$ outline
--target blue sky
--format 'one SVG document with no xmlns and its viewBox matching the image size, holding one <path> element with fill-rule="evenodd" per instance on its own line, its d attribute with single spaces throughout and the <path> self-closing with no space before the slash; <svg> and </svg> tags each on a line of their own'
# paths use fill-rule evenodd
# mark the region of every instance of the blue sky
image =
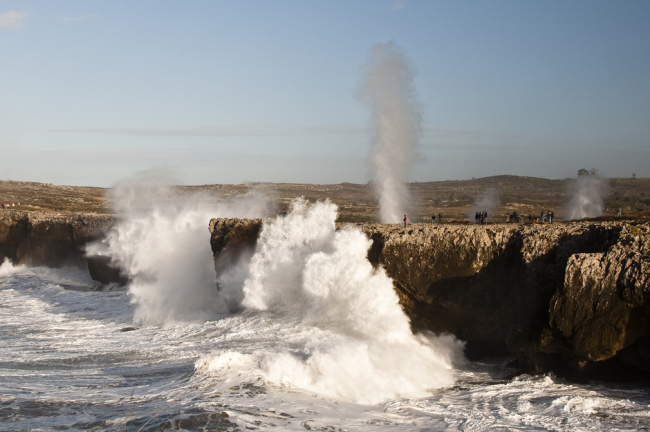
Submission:
<svg viewBox="0 0 650 432">
<path fill-rule="evenodd" d="M 412 181 L 459 179 L 505 174 L 560 178 L 575 176 L 578 169 L 595 167 L 610 177 L 650 177 L 650 2 L 646 1 L 356 1 L 20 1 L 0 0 L 0 179 L 105 186 L 139 171 L 160 167 L 172 168 L 184 184 L 237 183 L 256 181 L 314 183 L 367 182 L 369 177 L 366 159 L 371 143 L 370 114 L 357 96 L 361 70 L 372 44 L 394 41 L 408 57 L 415 72 L 414 84 L 422 109 L 423 127 L 419 160 L 412 173 Z"/>
</svg>

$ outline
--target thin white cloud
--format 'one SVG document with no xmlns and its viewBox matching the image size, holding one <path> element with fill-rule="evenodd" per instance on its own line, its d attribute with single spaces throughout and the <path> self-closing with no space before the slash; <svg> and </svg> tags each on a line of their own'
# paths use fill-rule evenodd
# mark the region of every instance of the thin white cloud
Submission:
<svg viewBox="0 0 650 432">
<path fill-rule="evenodd" d="M 392 6 L 392 10 L 400 10 L 405 8 L 406 7 L 406 3 L 403 1 L 397 0 L 399 1 L 395 1 Z"/>
<path fill-rule="evenodd" d="M 65 16 L 61 17 L 61 20 L 67 22 L 76 22 L 83 21 L 91 19 L 94 19 L 100 17 L 98 16 L 100 15 L 92 13 L 94 14 L 89 14 L 77 16 Z"/>
<path fill-rule="evenodd" d="M 21 28 L 23 24 L 23 20 L 28 14 L 27 12 L 10 11 L 0 14 L 0 31 L 5 30 L 17 30 Z"/>
</svg>

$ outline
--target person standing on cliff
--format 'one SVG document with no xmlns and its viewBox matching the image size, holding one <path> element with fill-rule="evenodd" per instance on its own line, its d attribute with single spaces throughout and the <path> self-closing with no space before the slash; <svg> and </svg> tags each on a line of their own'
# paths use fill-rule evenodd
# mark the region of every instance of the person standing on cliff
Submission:
<svg viewBox="0 0 650 432">
<path fill-rule="evenodd" d="M 442 215 L 441 211 L 438 215 L 438 220 L 441 225 L 442 222 Z"/>
<path fill-rule="evenodd" d="M 434 215 L 431 216 L 432 224 L 436 224 L 435 223 L 436 216 Z"/>
<path fill-rule="evenodd" d="M 403 220 L 404 224 L 404 228 L 406 228 L 407 224 L 407 217 L 408 216 L 404 215 L 404 219 Z"/>
</svg>

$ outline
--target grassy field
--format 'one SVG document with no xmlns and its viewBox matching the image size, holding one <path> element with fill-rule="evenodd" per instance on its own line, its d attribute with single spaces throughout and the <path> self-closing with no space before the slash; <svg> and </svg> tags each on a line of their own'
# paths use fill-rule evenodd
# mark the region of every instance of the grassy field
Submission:
<svg viewBox="0 0 650 432">
<path fill-rule="evenodd" d="M 412 222 L 429 221 L 432 214 L 442 213 L 446 221 L 464 222 L 473 211 L 487 210 L 491 221 L 505 221 L 506 214 L 516 211 L 522 215 L 539 215 L 542 210 L 553 210 L 559 220 L 564 217 L 570 197 L 569 186 L 571 179 L 549 179 L 514 176 L 494 176 L 485 178 L 457 181 L 419 182 L 409 184 L 413 204 L 408 216 Z M 270 195 L 277 202 L 279 211 L 287 211 L 290 200 L 302 196 L 311 201 L 329 199 L 340 207 L 340 222 L 367 222 L 376 220 L 378 206 L 370 184 L 353 184 L 347 183 L 327 185 L 271 183 L 259 183 L 242 185 L 209 185 L 176 187 L 181 193 L 186 194 L 201 191 L 206 199 L 219 201 L 248 193 L 254 188 Z M 66 186 L 29 182 L 0 181 L 0 201 L 15 203 L 13 209 L 67 212 L 85 212 L 112 213 L 111 204 L 107 198 L 108 189 L 92 187 Z M 625 218 L 650 218 L 650 179 L 613 178 L 606 181 L 604 218 L 613 218 L 620 206 Z M 492 196 L 494 206 L 475 206 L 482 196 Z"/>
</svg>

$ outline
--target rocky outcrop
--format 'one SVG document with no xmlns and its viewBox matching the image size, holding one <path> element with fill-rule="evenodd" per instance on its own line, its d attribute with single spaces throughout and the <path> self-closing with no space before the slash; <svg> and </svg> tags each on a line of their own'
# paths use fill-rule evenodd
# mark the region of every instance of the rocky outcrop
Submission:
<svg viewBox="0 0 650 432">
<path fill-rule="evenodd" d="M 495 225 L 473 226 L 414 224 L 405 229 L 401 225 L 354 224 L 374 241 L 367 257 L 375 266 L 382 266 L 393 280 L 396 291 L 414 329 L 451 333 L 467 342 L 467 353 L 470 358 L 508 353 L 514 355 L 525 369 L 533 372 L 554 371 L 578 378 L 595 376 L 631 366 L 647 370 L 650 363 L 650 294 L 648 241 L 649 225 L 618 222 L 577 222 L 568 224 Z M 210 225 L 216 268 L 239 257 L 244 243 L 250 249 L 263 224 L 261 220 L 237 221 L 214 219 Z"/>
<path fill-rule="evenodd" d="M 551 300 L 549 310 L 549 326 L 543 329 L 539 349 L 544 353 L 563 357 L 564 362 L 568 362 L 575 367 L 588 371 L 603 363 L 607 364 L 616 361 L 638 367 L 650 373 L 650 246 L 647 226 L 624 225 L 620 231 L 618 241 L 604 252 L 575 254 L 570 257 L 567 263 L 563 285 L 558 289 Z"/>
<path fill-rule="evenodd" d="M 23 264 L 30 266 L 45 266 L 54 268 L 73 266 L 89 269 L 92 278 L 103 283 L 118 282 L 123 283 L 125 279 L 116 268 L 111 267 L 109 260 L 103 257 L 85 257 L 85 245 L 102 238 L 104 234 L 115 222 L 115 216 L 86 213 L 62 213 L 3 210 L 0 213 L 0 263 L 7 259 L 16 265 Z"/>
</svg>

